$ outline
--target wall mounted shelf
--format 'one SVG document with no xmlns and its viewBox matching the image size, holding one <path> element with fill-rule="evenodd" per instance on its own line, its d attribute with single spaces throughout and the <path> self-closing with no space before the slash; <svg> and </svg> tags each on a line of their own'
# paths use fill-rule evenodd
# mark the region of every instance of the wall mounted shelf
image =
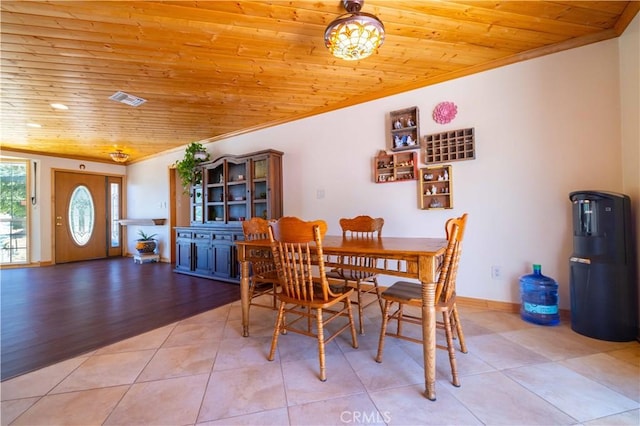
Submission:
<svg viewBox="0 0 640 426">
<path fill-rule="evenodd" d="M 167 219 L 122 219 L 118 221 L 121 225 L 125 226 L 130 225 L 151 226 L 160 225 L 164 225 L 166 220 Z"/>
<path fill-rule="evenodd" d="M 400 110 L 390 112 L 389 117 L 390 123 L 391 149 L 394 151 L 399 151 L 415 149 L 419 149 L 419 111 L 417 106 Z"/>
<path fill-rule="evenodd" d="M 452 173 L 452 167 L 449 165 L 441 165 L 432 167 L 420 168 L 419 175 L 419 207 L 424 210 L 435 209 L 449 209 L 453 208 L 453 196 Z"/>
<path fill-rule="evenodd" d="M 424 152 L 424 164 L 434 164 L 446 162 L 475 159 L 475 141 L 473 128 L 462 129 L 427 135 L 424 138 L 423 148 Z"/>
<path fill-rule="evenodd" d="M 416 180 L 418 172 L 417 165 L 417 154 L 415 151 L 389 154 L 384 151 L 380 151 L 374 160 L 374 182 L 379 183 L 384 183 L 411 180 Z"/>
</svg>

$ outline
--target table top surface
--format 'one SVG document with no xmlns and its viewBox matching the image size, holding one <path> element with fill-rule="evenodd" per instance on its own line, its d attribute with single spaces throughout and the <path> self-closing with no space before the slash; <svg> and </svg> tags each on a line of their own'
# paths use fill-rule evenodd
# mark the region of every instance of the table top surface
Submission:
<svg viewBox="0 0 640 426">
<path fill-rule="evenodd" d="M 404 255 L 440 255 L 445 251 L 447 243 L 446 238 L 421 238 L 399 237 L 362 238 L 327 235 L 322 240 L 323 251 L 329 250 L 336 253 L 349 253 L 356 252 L 364 254 L 374 254 L 379 253 Z M 269 240 L 240 241 L 235 242 L 239 246 L 270 246 Z"/>
</svg>

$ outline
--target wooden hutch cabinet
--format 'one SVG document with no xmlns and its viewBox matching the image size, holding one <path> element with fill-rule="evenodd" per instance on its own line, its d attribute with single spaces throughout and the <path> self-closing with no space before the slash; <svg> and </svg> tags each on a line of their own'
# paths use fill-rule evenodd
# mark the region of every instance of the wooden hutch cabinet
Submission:
<svg viewBox="0 0 640 426">
<path fill-rule="evenodd" d="M 258 216 L 270 220 L 279 218 L 283 215 L 282 176 L 282 152 L 271 150 L 266 150 L 239 156 L 228 155 L 200 165 L 202 172 L 202 182 L 191 187 L 191 227 L 176 227 L 176 261 L 175 272 L 200 276 L 224 281 L 239 282 L 239 270 L 235 242 L 243 239 L 241 221 Z"/>
</svg>

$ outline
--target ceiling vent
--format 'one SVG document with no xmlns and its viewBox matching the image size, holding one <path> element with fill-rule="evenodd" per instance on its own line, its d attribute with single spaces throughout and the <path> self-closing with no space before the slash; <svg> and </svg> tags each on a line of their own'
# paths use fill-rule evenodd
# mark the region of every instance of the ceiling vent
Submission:
<svg viewBox="0 0 640 426">
<path fill-rule="evenodd" d="M 136 107 L 146 102 L 146 100 L 142 98 L 131 95 L 121 91 L 119 91 L 112 95 L 109 99 L 135 107 Z"/>
</svg>

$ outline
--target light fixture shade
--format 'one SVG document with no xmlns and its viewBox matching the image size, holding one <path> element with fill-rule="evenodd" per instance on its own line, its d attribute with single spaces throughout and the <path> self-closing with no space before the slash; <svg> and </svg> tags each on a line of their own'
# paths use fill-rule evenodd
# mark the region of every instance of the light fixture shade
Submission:
<svg viewBox="0 0 640 426">
<path fill-rule="evenodd" d="M 129 157 L 129 154 L 127 154 L 118 149 L 114 152 L 112 152 L 109 154 L 113 161 L 117 162 L 118 163 L 123 163 L 127 161 Z"/>
<path fill-rule="evenodd" d="M 333 55 L 344 60 L 359 60 L 367 57 L 374 53 L 379 46 L 383 44 L 385 32 L 383 23 L 375 16 L 367 13 L 358 12 L 363 2 L 354 2 L 344 1 L 345 8 L 352 13 L 340 16 L 329 25 L 325 31 L 324 37 L 326 46 Z"/>
</svg>

